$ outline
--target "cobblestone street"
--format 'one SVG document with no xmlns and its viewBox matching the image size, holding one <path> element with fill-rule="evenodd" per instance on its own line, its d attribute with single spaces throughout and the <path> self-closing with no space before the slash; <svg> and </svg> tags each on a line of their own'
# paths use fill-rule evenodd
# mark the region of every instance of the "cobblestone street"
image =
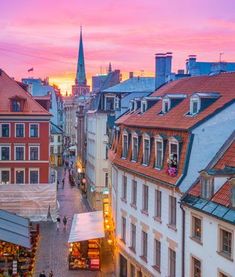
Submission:
<svg viewBox="0 0 235 277">
<path fill-rule="evenodd" d="M 36 265 L 34 277 L 38 277 L 41 271 L 45 270 L 47 277 L 50 270 L 52 270 L 54 274 L 54 277 L 65 277 L 82 276 L 86 277 L 105 276 L 109 275 L 104 275 L 100 272 L 84 271 L 74 271 L 68 270 L 68 245 L 67 243 L 74 213 L 80 213 L 84 212 L 89 211 L 89 207 L 86 203 L 86 200 L 81 197 L 80 190 L 76 187 L 71 187 L 68 180 L 68 171 L 66 171 L 64 189 L 62 187 L 61 181 L 64 173 L 62 169 L 60 169 L 58 174 L 58 178 L 60 182 L 58 190 L 58 199 L 60 207 L 59 212 L 60 217 L 62 221 L 64 215 L 68 218 L 67 231 L 63 230 L 63 223 L 61 222 L 59 231 L 56 230 L 56 223 L 49 222 L 45 222 L 40 224 L 40 238 L 39 245 L 36 257 Z"/>
</svg>

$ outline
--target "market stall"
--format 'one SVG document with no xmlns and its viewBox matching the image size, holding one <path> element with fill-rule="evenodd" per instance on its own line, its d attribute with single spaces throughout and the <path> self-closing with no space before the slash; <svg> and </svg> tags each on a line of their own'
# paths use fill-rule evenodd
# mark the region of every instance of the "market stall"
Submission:
<svg viewBox="0 0 235 277">
<path fill-rule="evenodd" d="M 105 236 L 104 232 L 103 213 L 102 211 L 97 211 L 95 212 L 83 213 L 74 215 L 72 225 L 68 242 L 69 242 L 69 269 L 76 269 L 99 270 L 100 268 L 100 239 Z"/>
<path fill-rule="evenodd" d="M 32 274 L 34 268 L 35 258 L 35 254 L 37 246 L 38 238 L 38 229 L 34 226 L 30 225 L 29 220 L 15 214 L 2 210 L 0 210 L 0 274 L 4 273 L 10 276 L 31 276 L 28 274 Z"/>
</svg>

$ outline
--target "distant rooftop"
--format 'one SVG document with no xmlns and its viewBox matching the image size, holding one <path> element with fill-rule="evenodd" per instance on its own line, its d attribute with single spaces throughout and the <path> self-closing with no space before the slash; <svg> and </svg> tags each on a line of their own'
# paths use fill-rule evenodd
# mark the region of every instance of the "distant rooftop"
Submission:
<svg viewBox="0 0 235 277">
<path fill-rule="evenodd" d="M 153 77 L 134 77 L 121 82 L 121 83 L 111 87 L 102 91 L 104 93 L 124 93 L 143 92 L 153 92 L 155 89 L 155 78 Z"/>
</svg>

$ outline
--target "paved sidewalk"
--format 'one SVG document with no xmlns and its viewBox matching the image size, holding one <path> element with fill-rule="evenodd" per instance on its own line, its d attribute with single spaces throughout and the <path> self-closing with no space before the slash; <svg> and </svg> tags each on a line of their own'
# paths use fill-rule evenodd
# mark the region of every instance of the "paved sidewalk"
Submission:
<svg viewBox="0 0 235 277">
<path fill-rule="evenodd" d="M 78 188 L 76 187 L 71 187 L 68 180 L 68 171 L 66 171 L 64 188 L 63 190 L 61 182 L 64 172 L 62 168 L 60 168 L 58 174 L 58 178 L 60 182 L 58 190 L 58 199 L 60 206 L 59 210 L 59 214 L 61 219 L 61 224 L 59 232 L 56 229 L 56 224 L 51 222 L 40 223 L 40 238 L 39 245 L 36 257 L 36 265 L 34 277 L 38 277 L 41 270 L 45 270 L 48 277 L 48 271 L 52 270 L 54 274 L 54 277 L 72 277 L 79 276 L 83 277 L 108 276 L 99 272 L 85 271 L 74 271 L 68 270 L 68 245 L 67 243 L 71 226 L 73 215 L 75 213 L 81 213 L 87 211 L 87 204 L 85 199 L 83 199 Z M 64 214 L 68 219 L 67 230 L 63 230 L 63 225 L 62 221 Z"/>
</svg>

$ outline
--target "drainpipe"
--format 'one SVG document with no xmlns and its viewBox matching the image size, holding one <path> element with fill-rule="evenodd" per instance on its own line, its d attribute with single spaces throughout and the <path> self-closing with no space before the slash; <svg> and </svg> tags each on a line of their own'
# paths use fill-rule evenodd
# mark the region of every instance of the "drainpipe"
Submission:
<svg viewBox="0 0 235 277">
<path fill-rule="evenodd" d="M 185 211 L 183 207 L 182 202 L 180 203 L 180 207 L 182 211 L 182 277 L 186 276 L 185 275 Z"/>
</svg>

